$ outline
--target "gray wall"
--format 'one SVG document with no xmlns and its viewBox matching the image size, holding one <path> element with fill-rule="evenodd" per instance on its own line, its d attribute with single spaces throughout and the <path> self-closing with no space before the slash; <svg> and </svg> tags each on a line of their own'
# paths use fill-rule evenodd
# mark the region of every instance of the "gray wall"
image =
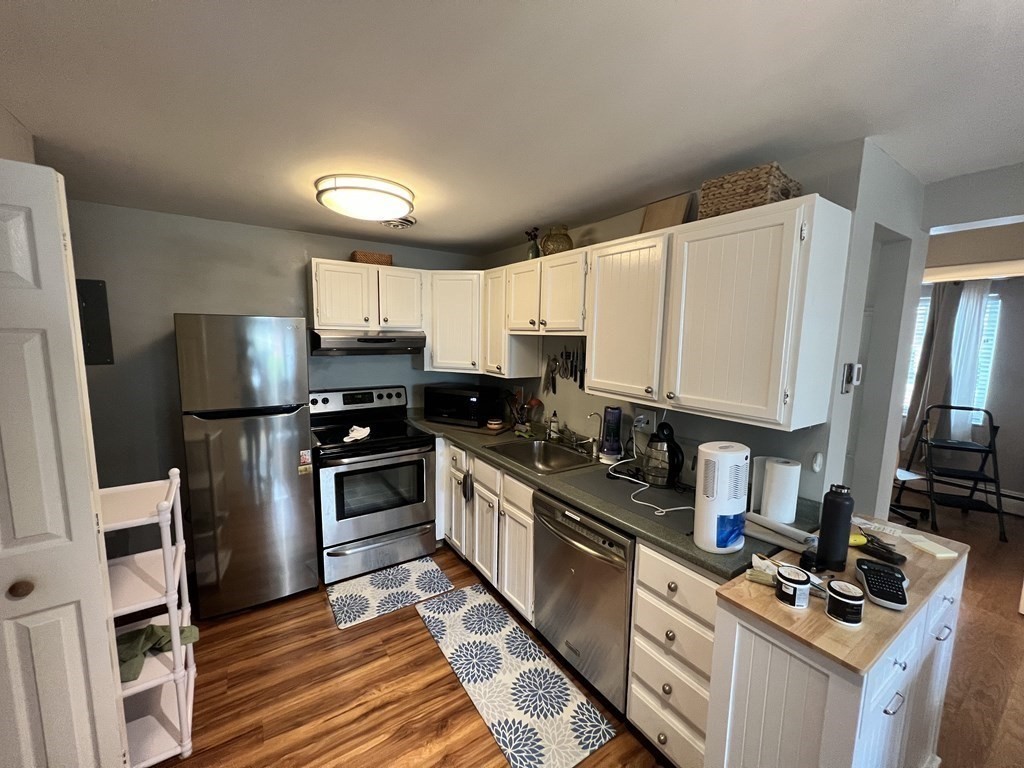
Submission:
<svg viewBox="0 0 1024 768">
<path fill-rule="evenodd" d="M 926 187 L 924 204 L 923 225 L 926 230 L 935 227 L 990 220 L 1024 214 L 1024 163 L 961 176 L 930 184 Z"/>
<path fill-rule="evenodd" d="M 31 132 L 23 125 L 8 111 L 0 104 L 0 158 L 29 163 L 35 163 L 33 139 Z"/>
<path fill-rule="evenodd" d="M 176 313 L 256 314 L 306 316 L 310 257 L 346 259 L 354 249 L 392 252 L 396 266 L 450 269 L 470 267 L 477 262 L 465 255 L 259 227 L 75 201 L 68 204 L 76 277 L 106 280 L 115 364 L 110 366 L 88 366 L 87 373 L 100 487 L 154 480 L 182 462 L 178 388 L 172 314 Z M 452 377 L 414 371 L 412 357 L 397 357 L 338 360 L 319 358 L 311 359 L 311 387 L 322 387 L 409 383 Z"/>
</svg>

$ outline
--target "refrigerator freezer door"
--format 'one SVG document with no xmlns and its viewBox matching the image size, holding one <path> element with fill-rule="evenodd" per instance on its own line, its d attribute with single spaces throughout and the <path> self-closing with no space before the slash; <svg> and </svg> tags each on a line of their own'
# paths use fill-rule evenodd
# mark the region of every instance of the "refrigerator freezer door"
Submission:
<svg viewBox="0 0 1024 768">
<path fill-rule="evenodd" d="M 188 413 L 255 408 L 306 403 L 308 397 L 307 364 L 307 337 L 304 318 L 216 315 L 175 314 L 175 326 L 182 411 Z"/>
<path fill-rule="evenodd" d="M 293 413 L 209 419 L 194 415 L 182 416 L 191 517 L 191 553 L 196 571 L 198 615 L 204 619 L 232 612 L 317 586 L 317 546 L 312 474 L 309 463 L 310 435 L 308 406 L 299 406 Z"/>
</svg>

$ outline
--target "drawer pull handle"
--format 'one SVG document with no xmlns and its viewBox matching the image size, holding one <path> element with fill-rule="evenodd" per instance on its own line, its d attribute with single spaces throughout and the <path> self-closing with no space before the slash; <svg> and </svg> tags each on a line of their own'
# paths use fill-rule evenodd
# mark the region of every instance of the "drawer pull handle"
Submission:
<svg viewBox="0 0 1024 768">
<path fill-rule="evenodd" d="M 675 632 L 670 629 L 665 632 L 665 637 L 667 641 L 671 642 L 675 640 L 676 636 Z"/>
<path fill-rule="evenodd" d="M 955 598 L 954 598 L 950 596 L 944 596 L 943 598 L 943 602 L 947 602 L 951 605 L 955 602 Z"/>
<path fill-rule="evenodd" d="M 908 666 L 906 661 L 899 661 L 898 659 L 894 659 L 893 666 L 899 667 L 902 671 L 906 671 Z"/>
<path fill-rule="evenodd" d="M 667 585 L 668 591 L 672 593 L 677 592 L 678 587 L 675 581 L 670 581 Z"/>
<path fill-rule="evenodd" d="M 663 694 L 667 696 L 672 694 L 672 686 L 668 683 L 662 684 L 662 690 Z"/>
<path fill-rule="evenodd" d="M 936 641 L 943 642 L 949 638 L 952 633 L 952 628 L 948 625 L 944 625 L 940 633 L 936 637 Z"/>
<path fill-rule="evenodd" d="M 457 462 L 457 458 L 456 456 L 452 456 L 451 459 L 452 463 L 456 463 Z"/>
<path fill-rule="evenodd" d="M 667 735 L 663 732 L 659 732 L 657 736 L 657 740 L 660 745 L 665 745 L 667 742 Z"/>
<path fill-rule="evenodd" d="M 891 716 L 896 715 L 903 705 L 906 698 L 901 693 L 897 692 L 894 695 L 892 699 L 882 712 L 886 715 Z"/>
</svg>

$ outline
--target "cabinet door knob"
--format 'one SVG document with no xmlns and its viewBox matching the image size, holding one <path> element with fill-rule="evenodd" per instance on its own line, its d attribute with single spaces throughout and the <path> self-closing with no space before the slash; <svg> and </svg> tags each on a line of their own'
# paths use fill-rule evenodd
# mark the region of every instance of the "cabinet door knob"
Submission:
<svg viewBox="0 0 1024 768">
<path fill-rule="evenodd" d="M 649 386 L 645 387 L 644 392 L 647 394 L 652 394 L 653 392 L 653 387 Z"/>
<path fill-rule="evenodd" d="M 676 637 L 676 633 L 670 629 L 665 632 L 665 638 L 670 642 L 674 641 Z"/>
<path fill-rule="evenodd" d="M 364 316 L 364 322 L 369 322 L 369 318 L 368 316 Z"/>
<path fill-rule="evenodd" d="M 667 585 L 668 591 L 672 593 L 676 592 L 678 588 L 676 582 L 670 581 Z"/>
<path fill-rule="evenodd" d="M 457 485 L 461 486 L 463 483 L 463 481 L 461 480 L 456 480 Z"/>
<path fill-rule="evenodd" d="M 671 695 L 672 691 L 672 686 L 668 683 L 662 684 L 662 691 L 664 695 Z"/>
<path fill-rule="evenodd" d="M 453 464 L 457 462 L 457 457 L 452 455 L 451 460 Z"/>
<path fill-rule="evenodd" d="M 498 512 L 499 516 L 505 516 L 505 511 L 499 508 L 499 510 Z"/>
<path fill-rule="evenodd" d="M 477 366 L 477 362 L 475 361 L 471 361 L 471 365 L 472 367 L 476 367 Z"/>
<path fill-rule="evenodd" d="M 492 509 L 494 508 L 493 502 L 488 502 L 488 507 Z"/>
<path fill-rule="evenodd" d="M 943 628 L 936 637 L 936 641 L 943 642 L 949 638 L 952 633 L 952 628 L 948 625 L 944 625 Z"/>
<path fill-rule="evenodd" d="M 388 323 L 388 317 L 384 317 L 383 320 L 384 323 Z"/>
<path fill-rule="evenodd" d="M 34 582 L 26 580 L 19 580 L 11 584 L 7 591 L 7 595 L 12 599 L 20 600 L 30 595 L 34 590 Z"/>
<path fill-rule="evenodd" d="M 665 745 L 667 742 L 667 735 L 663 732 L 657 733 L 657 740 L 660 745 Z"/>
<path fill-rule="evenodd" d="M 500 372 L 502 370 L 502 366 L 499 364 L 500 365 L 496 365 L 496 370 Z"/>
<path fill-rule="evenodd" d="M 540 320 L 540 324 L 541 326 L 545 326 L 547 325 L 547 321 L 543 319 Z"/>
<path fill-rule="evenodd" d="M 666 395 L 666 399 L 671 400 L 675 399 L 675 393 L 669 391 Z"/>
<path fill-rule="evenodd" d="M 537 324 L 535 320 L 530 318 L 529 323 L 532 326 L 536 326 Z"/>
</svg>

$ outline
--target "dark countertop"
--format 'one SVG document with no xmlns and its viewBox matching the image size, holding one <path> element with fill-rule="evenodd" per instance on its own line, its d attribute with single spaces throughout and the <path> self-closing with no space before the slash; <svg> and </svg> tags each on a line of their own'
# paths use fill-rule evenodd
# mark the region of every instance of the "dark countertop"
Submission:
<svg viewBox="0 0 1024 768">
<path fill-rule="evenodd" d="M 747 536 L 743 550 L 727 555 L 714 554 L 698 548 L 692 540 L 693 510 L 668 511 L 664 516 L 657 516 L 654 509 L 632 502 L 629 496 L 641 487 L 622 479 L 608 478 L 606 465 L 593 465 L 549 475 L 539 475 L 485 447 L 515 440 L 511 431 L 497 435 L 485 429 L 479 430 L 425 421 L 414 414 L 409 420 L 420 428 L 443 437 L 495 467 L 581 511 L 648 542 L 677 557 L 717 581 L 729 581 L 750 567 L 752 553 L 775 554 L 780 549 Z M 665 508 L 694 505 L 694 493 L 680 493 L 673 490 L 652 488 L 636 495 L 639 500 Z M 798 502 L 796 526 L 809 531 L 817 528 L 819 502 L 801 498 Z"/>
</svg>

